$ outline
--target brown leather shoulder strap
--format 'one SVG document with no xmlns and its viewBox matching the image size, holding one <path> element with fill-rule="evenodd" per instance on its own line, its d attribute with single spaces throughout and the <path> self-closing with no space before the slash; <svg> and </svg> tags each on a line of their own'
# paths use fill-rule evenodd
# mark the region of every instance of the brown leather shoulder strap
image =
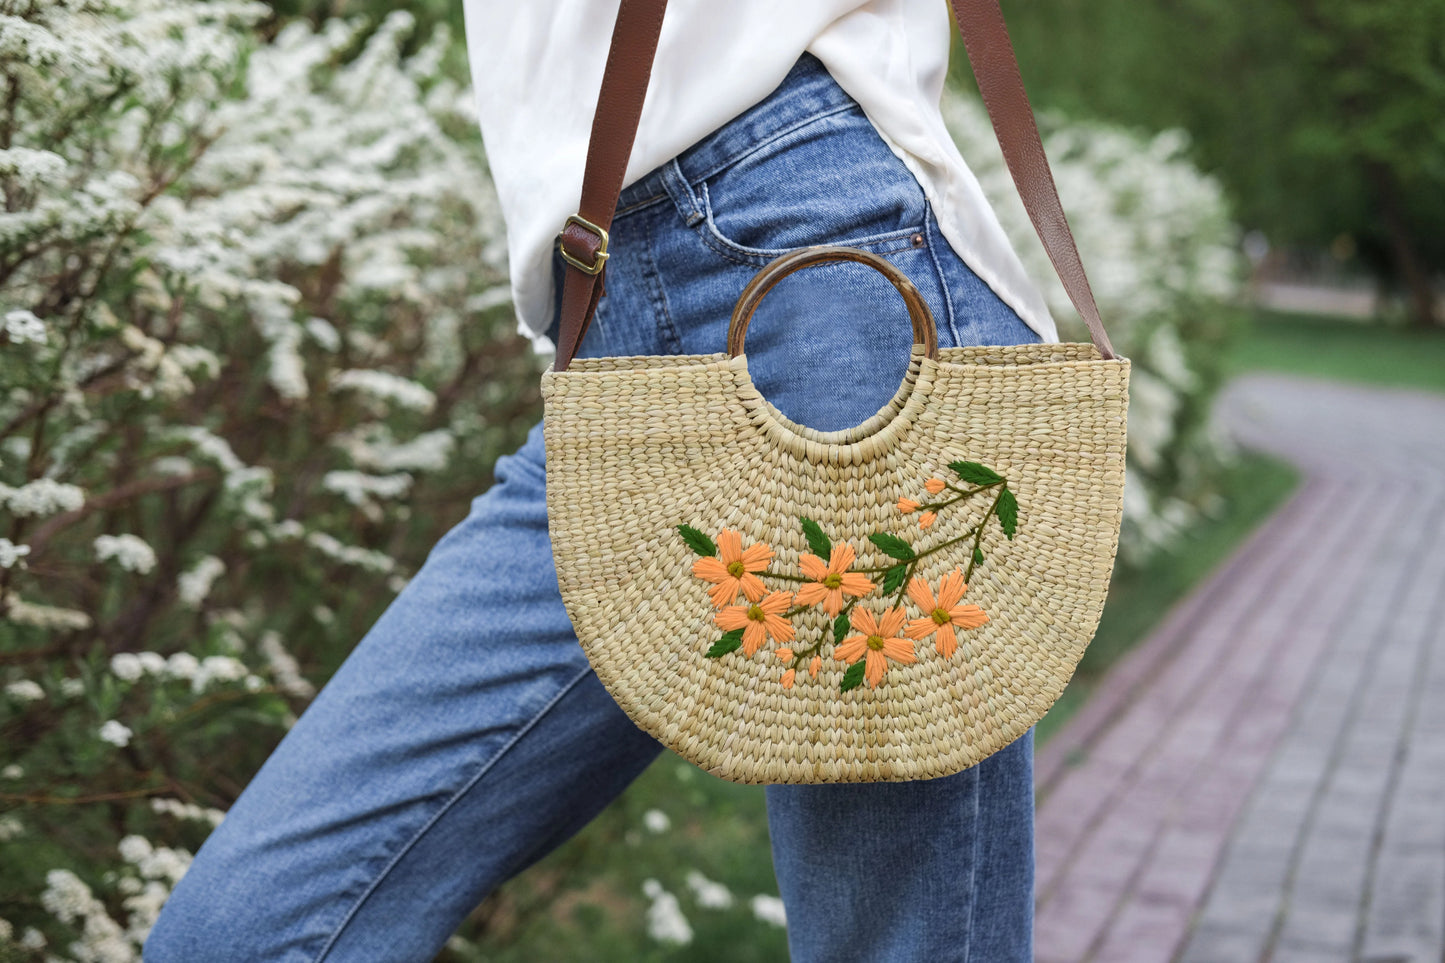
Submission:
<svg viewBox="0 0 1445 963">
<path fill-rule="evenodd" d="M 595 311 L 605 271 L 607 233 L 620 193 L 640 117 L 667 0 L 621 0 L 593 123 L 579 213 L 565 224 L 559 240 L 566 265 L 555 371 L 567 370 Z M 951 0 L 969 59 L 1009 169 L 1036 230 L 1070 298 L 1087 325 L 1092 341 L 1105 359 L 1115 357 L 1101 319 L 1053 180 L 998 0 Z"/>
<path fill-rule="evenodd" d="M 967 54 L 1006 163 L 1036 231 L 1072 303 L 1086 323 L 1094 345 L 1106 359 L 1115 357 L 1060 201 L 998 0 L 951 0 Z"/>
<path fill-rule="evenodd" d="M 620 194 L 640 118 L 666 6 L 666 0 L 621 0 L 592 125 L 578 214 L 564 225 L 559 242 L 566 262 L 555 370 L 561 372 L 569 366 L 593 317 L 602 290 L 606 259 L 607 236 Z"/>
</svg>

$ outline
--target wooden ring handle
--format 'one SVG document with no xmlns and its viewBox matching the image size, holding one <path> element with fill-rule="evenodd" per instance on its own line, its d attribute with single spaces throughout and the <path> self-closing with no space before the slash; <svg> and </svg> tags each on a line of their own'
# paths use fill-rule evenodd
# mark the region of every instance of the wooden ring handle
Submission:
<svg viewBox="0 0 1445 963">
<path fill-rule="evenodd" d="M 861 249 L 834 245 L 820 245 L 797 249 L 781 255 L 759 271 L 742 291 L 732 315 L 727 340 L 727 353 L 733 357 L 742 355 L 746 330 L 754 312 L 764 296 L 782 279 L 800 269 L 818 264 L 842 261 L 852 261 L 872 267 L 884 275 L 903 297 L 908 308 L 916 343 L 922 344 L 929 359 L 937 360 L 938 347 L 935 320 L 922 295 L 907 277 L 883 257 Z"/>
</svg>

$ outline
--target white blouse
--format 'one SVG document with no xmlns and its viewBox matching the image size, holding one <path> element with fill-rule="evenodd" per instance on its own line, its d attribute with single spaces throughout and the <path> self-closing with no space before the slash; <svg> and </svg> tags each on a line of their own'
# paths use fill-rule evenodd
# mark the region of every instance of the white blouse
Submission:
<svg viewBox="0 0 1445 963">
<path fill-rule="evenodd" d="M 814 54 L 860 106 L 888 145 L 916 175 L 934 209 L 943 236 L 970 267 L 1046 342 L 1059 341 L 1053 320 L 943 122 L 939 106 L 954 29 L 944 0 L 672 0 L 668 6 L 625 185 L 652 171 L 773 92 L 804 51 Z M 522 333 L 540 337 L 553 317 L 551 253 L 564 219 L 577 210 L 592 119 L 619 0 L 464 0 L 467 44 L 483 140 L 507 229 L 512 291 Z"/>
</svg>

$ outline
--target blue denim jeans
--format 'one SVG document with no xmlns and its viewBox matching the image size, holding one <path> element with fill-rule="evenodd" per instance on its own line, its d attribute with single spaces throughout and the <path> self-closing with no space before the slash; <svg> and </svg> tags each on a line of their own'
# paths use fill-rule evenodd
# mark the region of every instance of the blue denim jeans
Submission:
<svg viewBox="0 0 1445 963">
<path fill-rule="evenodd" d="M 495 484 L 447 534 L 275 750 L 198 853 L 144 947 L 147 963 L 365 963 L 430 959 L 484 896 L 580 830 L 654 760 L 662 747 L 620 711 L 588 665 L 559 597 L 547 529 L 541 425 L 519 451 L 498 461 Z M 623 192 L 612 234 L 606 293 L 580 352 L 584 356 L 721 352 L 734 301 L 757 269 L 788 248 L 824 242 L 862 247 L 886 256 L 914 281 L 936 314 L 941 346 L 1040 340 L 950 249 L 916 180 L 815 59 L 805 55 L 775 94 Z M 1031 959 L 1033 863 L 1032 732 L 971 769 L 937 780 L 766 788 L 775 873 L 787 913 L 790 954 L 796 961 L 1026 961 Z M 748 368 L 760 390 L 791 419 L 827 431 L 862 422 L 890 400 L 904 374 L 912 338 L 904 303 L 882 277 L 855 263 L 811 268 L 787 279 L 764 301 L 747 333 Z"/>
</svg>

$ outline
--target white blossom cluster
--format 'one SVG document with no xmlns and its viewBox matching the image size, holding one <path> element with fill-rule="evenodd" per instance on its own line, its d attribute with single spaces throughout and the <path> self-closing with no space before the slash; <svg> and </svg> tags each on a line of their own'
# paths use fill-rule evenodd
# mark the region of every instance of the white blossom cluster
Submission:
<svg viewBox="0 0 1445 963">
<path fill-rule="evenodd" d="M 34 680 L 22 679 L 9 683 L 5 688 L 5 692 L 11 699 L 21 703 L 40 701 L 45 698 L 45 693 L 42 687 Z"/>
<path fill-rule="evenodd" d="M 143 836 L 131 835 L 120 840 L 118 851 L 124 869 L 115 887 L 123 896 L 121 903 L 126 912 L 125 924 L 116 921 L 87 884 L 71 870 L 55 869 L 47 872 L 45 889 L 40 896 L 40 905 L 57 920 L 73 926 L 81 936 L 66 948 L 75 963 L 140 963 L 142 946 L 171 891 L 190 866 L 192 856 L 186 850 L 155 846 Z"/>
<path fill-rule="evenodd" d="M 110 671 L 115 678 L 125 683 L 134 683 L 149 675 L 163 681 L 174 679 L 189 681 L 193 693 L 200 694 L 216 683 L 245 682 L 249 688 L 258 688 L 265 683 L 252 674 L 246 664 L 233 656 L 221 655 L 208 655 L 199 659 L 188 651 L 177 652 L 166 658 L 153 651 L 118 653 L 111 658 Z"/>
<path fill-rule="evenodd" d="M 394 12 L 374 31 L 366 22 L 293 23 L 265 42 L 252 29 L 271 12 L 265 4 L 219 0 L 83 0 L 25 5 L 0 15 L 0 55 L 17 70 L 19 99 L 0 106 L 9 134 L 0 158 L 7 203 L 0 212 L 0 265 L 8 265 L 0 307 L 0 423 L 21 426 L 0 441 L 0 516 L 96 518 L 101 504 L 116 504 L 114 485 L 140 494 L 220 483 L 222 512 L 252 553 L 294 543 L 311 553 L 310 566 L 354 566 L 398 586 L 406 579 L 389 553 L 349 543 L 355 522 L 393 525 L 422 476 L 447 469 L 462 437 L 485 435 L 491 427 L 472 410 L 438 420 L 436 385 L 460 370 L 470 316 L 506 304 L 483 296 L 507 289 L 503 225 L 481 152 L 470 92 L 442 66 L 451 39 L 442 28 L 408 59 L 399 54 L 413 27 L 410 14 Z M 232 396 L 253 370 L 278 407 L 272 414 L 302 421 L 307 405 L 346 405 L 305 452 L 285 453 L 257 448 L 216 390 L 224 379 Z M 92 615 L 32 591 L 26 570 L 56 537 L 38 543 L 0 540 L 0 569 L 21 574 L 0 583 L 0 619 L 51 630 L 85 630 Z M 171 571 L 170 546 L 139 530 L 87 532 L 95 559 L 137 576 Z M 204 611 L 219 577 L 242 560 L 210 547 L 175 582 L 181 606 Z M 309 490 L 341 507 L 315 511 L 294 495 L 284 458 L 325 459 Z M 137 400 L 123 423 L 111 420 L 103 402 L 120 391 Z M 398 314 L 412 319 L 407 358 L 399 357 L 392 325 Z M 141 467 L 122 487 L 106 471 L 120 462 Z M 37 411 L 50 421 L 44 433 L 30 430 Z"/>
<path fill-rule="evenodd" d="M 177 584 L 178 597 L 181 604 L 190 609 L 199 609 L 209 594 L 214 583 L 226 570 L 225 563 L 219 557 L 209 555 L 200 559 L 178 577 Z"/>
<path fill-rule="evenodd" d="M 1158 490 L 1151 479 L 1171 456 L 1185 476 L 1227 452 L 1209 435 L 1192 442 L 1197 450 L 1180 453 L 1176 415 L 1205 389 L 1190 350 L 1209 350 L 1211 346 L 1196 348 L 1189 336 L 1193 311 L 1236 299 L 1242 279 L 1237 233 L 1219 182 L 1201 173 L 1186 157 L 1187 137 L 1177 130 L 1146 137 L 1099 123 L 1079 123 L 1043 116 L 1045 148 L 1101 313 L 1115 348 L 1132 362 L 1128 424 L 1129 462 L 1120 552 L 1137 559 L 1174 538 L 1195 516 L 1197 508 L 1172 491 Z M 1056 319 L 1077 321 L 1077 315 L 1033 229 L 997 146 L 997 140 L 980 102 L 951 92 L 944 97 L 944 119 L 1031 276 L 1039 284 Z"/>
<path fill-rule="evenodd" d="M 285 647 L 280 634 L 274 631 L 266 631 L 259 640 L 259 648 L 266 657 L 278 689 L 283 692 L 299 698 L 309 698 L 315 694 L 315 687 L 301 675 L 297 661 Z"/>
<path fill-rule="evenodd" d="M 102 741 L 118 747 L 128 746 L 133 735 L 133 730 L 116 720 L 107 720 L 100 728 L 98 732 L 98 738 Z"/>
<path fill-rule="evenodd" d="M 202 822 L 214 827 L 219 825 L 225 818 L 225 812 L 215 808 L 205 807 L 171 798 L 156 797 L 150 800 L 151 809 L 157 813 L 169 815 L 179 820 Z"/>
<path fill-rule="evenodd" d="M 23 564 L 24 557 L 30 553 L 31 549 L 28 545 L 13 543 L 9 538 L 0 538 L 0 568 L 10 568 L 19 564 Z"/>
<path fill-rule="evenodd" d="M 100 535 L 93 541 L 97 561 L 114 560 L 123 570 L 145 574 L 155 567 L 157 560 L 154 550 L 142 539 L 135 535 L 127 533 L 118 535 Z"/>
<path fill-rule="evenodd" d="M 646 912 L 646 926 L 649 936 L 657 942 L 675 945 L 688 945 L 693 939 L 693 930 L 682 910 L 677 896 L 667 890 L 655 879 L 650 878 L 643 881 L 642 889 L 651 902 Z"/>
<path fill-rule="evenodd" d="M 0 483 L 0 503 L 10 514 L 21 517 L 33 517 L 78 510 L 86 500 L 83 490 L 75 485 L 57 482 L 49 478 L 39 478 L 18 487 L 11 487 Z"/>
<path fill-rule="evenodd" d="M 93 623 L 87 613 L 75 609 L 32 602 L 20 597 L 12 591 L 0 596 L 5 618 L 15 624 L 31 626 L 42 629 L 59 631 L 85 629 Z"/>
</svg>

